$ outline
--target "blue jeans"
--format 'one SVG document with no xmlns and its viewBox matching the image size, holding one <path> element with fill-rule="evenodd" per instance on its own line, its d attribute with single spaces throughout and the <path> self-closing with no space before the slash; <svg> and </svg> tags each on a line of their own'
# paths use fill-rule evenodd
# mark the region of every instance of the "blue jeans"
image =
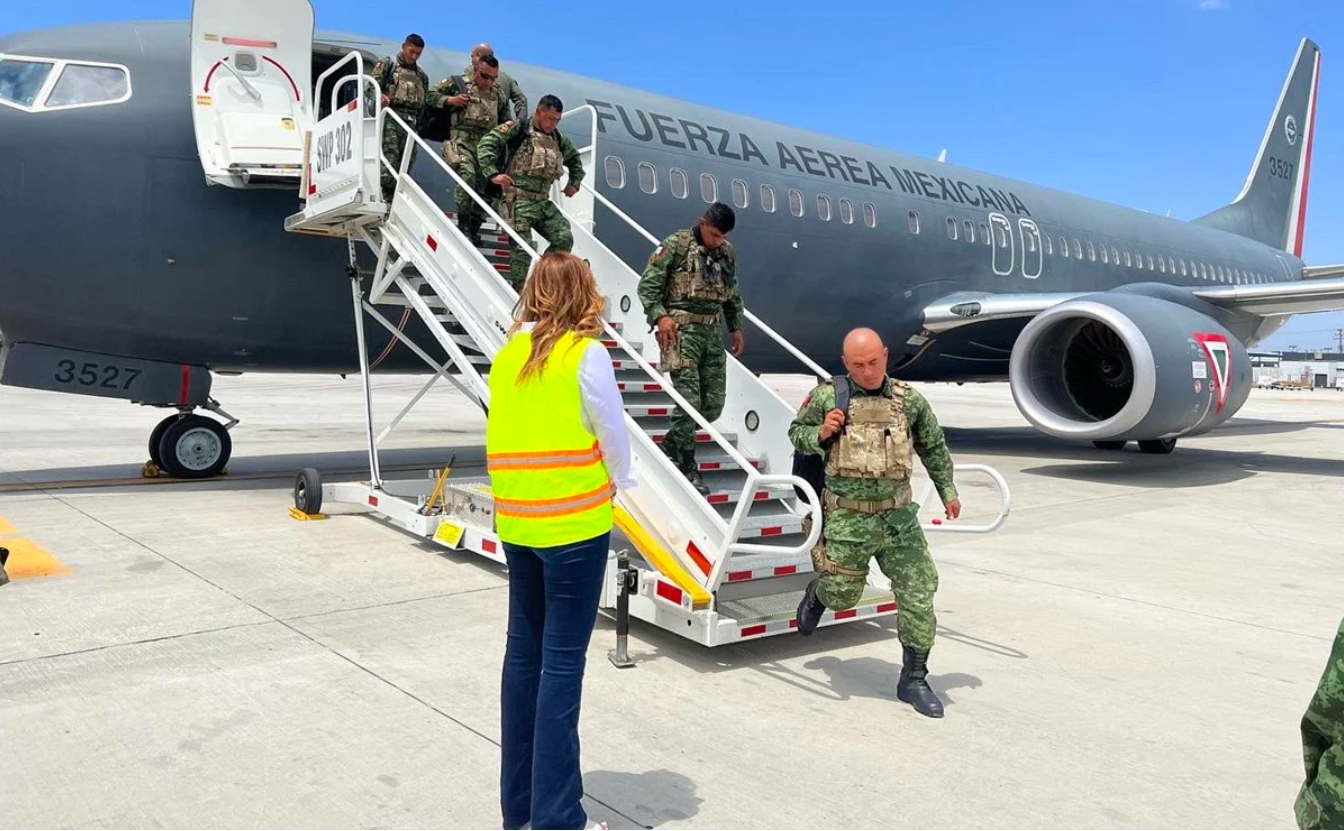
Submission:
<svg viewBox="0 0 1344 831">
<path fill-rule="evenodd" d="M 509 612 L 507 641 L 502 680 L 502 743 L 501 804 L 504 829 L 518 829 L 530 821 L 533 829 L 582 829 L 589 820 L 580 802 L 583 793 L 578 730 L 583 676 L 609 551 L 609 532 L 584 542 L 550 548 L 533 548 L 503 543 L 509 571 Z"/>
</svg>

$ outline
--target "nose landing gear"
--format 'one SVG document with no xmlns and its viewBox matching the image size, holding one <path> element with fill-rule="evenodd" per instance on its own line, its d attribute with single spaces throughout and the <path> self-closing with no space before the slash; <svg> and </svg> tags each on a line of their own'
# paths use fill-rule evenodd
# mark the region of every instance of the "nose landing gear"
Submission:
<svg viewBox="0 0 1344 831">
<path fill-rule="evenodd" d="M 228 431 L 239 422 L 220 407 L 217 401 L 211 398 L 204 408 L 228 419 L 227 425 L 186 410 L 162 420 L 152 431 L 148 445 L 150 460 L 142 469 L 142 475 L 148 478 L 156 477 L 163 473 L 178 479 L 207 479 L 224 473 L 232 451 L 231 438 Z"/>
</svg>

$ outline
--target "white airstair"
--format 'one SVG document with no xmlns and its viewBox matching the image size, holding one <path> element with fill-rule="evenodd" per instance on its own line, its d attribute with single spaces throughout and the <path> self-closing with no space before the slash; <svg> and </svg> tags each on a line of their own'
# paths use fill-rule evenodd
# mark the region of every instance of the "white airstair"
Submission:
<svg viewBox="0 0 1344 831">
<path fill-rule="evenodd" d="M 517 295 L 501 274 L 507 267 L 507 239 L 519 241 L 536 259 L 535 241 L 522 239 L 413 132 L 401 159 L 384 159 L 379 138 L 385 120 L 407 124 L 370 94 L 335 111 L 337 91 L 350 84 L 373 85 L 358 53 L 352 53 L 317 80 L 317 90 L 337 71 L 347 72 L 330 87 L 334 113 L 316 124 L 306 142 L 302 211 L 286 219 L 286 230 L 346 238 L 365 399 L 371 476 L 367 482 L 322 484 L 315 471 L 303 471 L 296 483 L 296 515 L 314 515 L 328 502 L 359 504 L 420 537 L 504 563 L 503 551 L 495 532 L 488 478 L 449 477 L 447 467 L 418 479 L 385 479 L 379 464 L 379 445 L 441 377 L 486 408 L 490 360 L 505 343 Z M 562 180 L 552 194 L 572 224 L 575 254 L 588 260 L 609 305 L 605 339 L 622 389 L 640 486 L 617 495 L 617 525 L 602 606 L 617 611 L 623 637 L 627 614 L 710 646 L 790 632 L 803 587 L 813 577 L 809 552 L 821 528 L 817 496 L 805 482 L 790 474 L 792 449 L 786 433 L 795 409 L 729 354 L 726 405 L 717 423 L 710 424 L 679 395 L 657 368 L 658 351 L 636 292 L 639 275 L 592 234 L 598 200 L 655 245 L 659 242 L 586 182 L 573 200 L 561 197 Z M 430 381 L 383 430 L 375 434 L 370 367 L 361 309 L 432 367 Z M 483 246 L 473 245 L 409 172 L 412 145 L 483 206 L 488 217 Z M 699 424 L 697 460 L 711 494 L 700 495 L 659 448 L 678 405 Z M 380 305 L 404 305 L 420 317 L 450 360 L 441 364 L 376 309 Z M 824 615 L 822 626 L 895 614 L 897 605 L 888 588 L 874 584 L 854 609 Z M 926 529 L 981 533 L 995 530 L 1007 516 L 1010 495 L 1001 475 L 981 465 L 961 465 L 957 471 L 988 473 L 1002 498 L 998 514 L 985 524 L 927 525 Z M 581 150 L 586 171 L 598 169 L 596 114 L 586 105 L 565 114 L 562 129 L 585 114 L 592 119 L 591 141 Z M 826 372 L 749 313 L 748 318 L 822 379 Z M 384 166 L 396 172 L 397 184 L 390 206 L 381 200 L 379 175 Z M 359 270 L 359 243 L 368 247 L 377 259 L 371 275 Z M 814 521 L 805 535 L 803 519 L 810 514 Z"/>
</svg>

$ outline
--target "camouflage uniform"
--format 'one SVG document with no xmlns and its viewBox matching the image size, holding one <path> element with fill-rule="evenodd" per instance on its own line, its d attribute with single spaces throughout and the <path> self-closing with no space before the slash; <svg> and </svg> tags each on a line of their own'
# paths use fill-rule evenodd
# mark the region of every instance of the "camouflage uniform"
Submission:
<svg viewBox="0 0 1344 831">
<path fill-rule="evenodd" d="M 502 94 L 497 84 L 485 90 L 476 86 L 473 72 L 463 76 L 446 78 L 434 87 L 433 93 L 444 100 L 464 91 L 470 98 L 465 107 L 454 108 L 450 138 L 442 143 L 442 155 L 453 170 L 479 194 L 483 191 L 476 155 L 476 147 L 482 137 L 500 124 L 508 121 L 508 101 Z M 458 226 L 474 241 L 484 218 L 484 212 L 475 200 L 459 188 L 455 188 L 455 203 L 458 214 Z"/>
<path fill-rule="evenodd" d="M 815 570 L 822 575 L 809 586 L 798 611 L 800 633 L 809 635 L 826 609 L 840 611 L 855 607 L 863 593 L 872 558 L 890 582 L 899 607 L 897 629 L 905 654 L 896 695 L 925 716 L 942 717 L 943 706 L 926 682 L 927 658 L 935 639 L 936 619 L 934 601 L 939 576 L 918 519 L 919 506 L 911 501 L 912 450 L 920 456 L 944 504 L 958 498 L 953 480 L 953 464 L 943 433 L 926 398 L 905 383 L 887 378 L 879 391 L 868 392 L 844 376 L 850 387 L 850 404 L 842 430 L 822 447 L 819 430 L 836 403 L 835 387 L 829 382 L 815 387 L 788 430 L 791 442 L 800 453 L 824 456 L 823 534 L 812 554 Z"/>
<path fill-rule="evenodd" d="M 726 241 L 717 249 L 707 249 L 700 243 L 699 228 L 678 231 L 667 237 L 649 258 L 637 290 L 649 324 L 656 329 L 659 318 L 670 315 L 678 324 L 678 342 L 671 348 L 661 350 L 660 363 L 663 372 L 668 373 L 675 389 L 710 423 L 719 418 L 725 402 L 726 364 L 722 325 L 725 320 L 730 331 L 740 330 L 744 306 L 736 278 L 736 261 L 734 247 Z M 663 444 L 664 451 L 698 488 L 703 484 L 694 457 L 697 426 L 693 419 L 678 407 L 672 415 L 671 428 Z"/>
<path fill-rule="evenodd" d="M 495 84 L 501 98 L 512 103 L 515 119 L 520 121 L 529 117 L 529 111 L 527 98 L 516 81 L 501 68 Z M 469 78 L 474 76 L 474 67 L 469 65 L 464 69 L 462 74 Z M 506 121 L 508 117 L 501 117 L 500 121 Z"/>
<path fill-rule="evenodd" d="M 1344 828 L 1344 621 L 1341 622 L 1329 660 L 1301 723 L 1306 779 L 1295 802 L 1296 821 L 1300 829 Z"/>
<path fill-rule="evenodd" d="M 547 251 L 572 251 L 573 239 L 569 223 L 550 199 L 549 189 L 560 178 L 563 166 L 569 173 L 568 185 L 578 187 L 585 175 L 578 151 L 570 140 L 558 131 L 550 134 L 541 132 L 533 119 L 503 124 L 486 134 L 477 147 L 478 170 L 490 196 L 499 195 L 496 210 L 521 238 L 530 242 L 530 232 L 535 229 L 549 244 Z M 516 290 L 522 290 L 530 264 L 529 255 L 510 238 L 510 270 L 507 277 Z M 502 189 L 489 181 L 501 173 L 508 173 L 513 180 L 513 186 Z"/>
<path fill-rule="evenodd" d="M 394 111 L 413 128 L 418 127 L 420 116 L 427 103 L 433 104 L 429 92 L 429 78 L 418 65 L 412 66 L 405 64 L 403 55 L 399 52 L 395 59 L 385 57 L 375 65 L 372 75 L 379 85 L 381 92 L 390 96 L 391 102 L 388 108 Z M 382 138 L 382 153 L 391 165 L 399 167 L 407 139 L 407 135 L 400 125 L 387 118 Z M 395 188 L 395 175 L 380 163 L 382 196 L 384 201 L 390 201 Z M 416 148 L 412 147 L 410 165 L 414 165 Z"/>
</svg>

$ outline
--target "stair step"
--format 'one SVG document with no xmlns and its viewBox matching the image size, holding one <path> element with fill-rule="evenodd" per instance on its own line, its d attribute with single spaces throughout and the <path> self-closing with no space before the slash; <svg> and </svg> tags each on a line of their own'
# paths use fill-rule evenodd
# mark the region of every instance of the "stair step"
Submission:
<svg viewBox="0 0 1344 831">
<path fill-rule="evenodd" d="M 664 391 L 663 385 L 658 382 L 633 380 L 625 381 L 618 380 L 617 385 L 619 390 L 623 393 L 635 394 L 644 393 L 659 393 Z"/>
<path fill-rule="evenodd" d="M 639 363 L 633 360 L 621 359 L 615 359 L 613 362 L 613 369 L 617 371 L 627 370 L 630 371 L 643 371 Z M 647 362 L 656 370 L 658 366 L 658 360 L 652 360 Z"/>
<path fill-rule="evenodd" d="M 644 431 L 655 443 L 661 444 L 666 438 L 670 429 L 658 429 Z M 695 436 L 696 443 L 712 443 L 712 439 L 709 433 L 698 430 Z M 734 433 L 722 433 L 723 437 L 730 443 L 735 443 L 738 436 Z"/>
<path fill-rule="evenodd" d="M 789 591 L 733 600 L 716 601 L 716 610 L 721 618 L 732 618 L 739 627 L 738 636 L 742 640 L 787 632 L 797 628 L 796 612 L 803 595 L 801 588 Z M 852 620 L 896 613 L 898 606 L 891 592 L 866 586 L 862 597 L 854 608 L 837 612 L 828 610 L 821 619 L 821 627 Z"/>
</svg>

